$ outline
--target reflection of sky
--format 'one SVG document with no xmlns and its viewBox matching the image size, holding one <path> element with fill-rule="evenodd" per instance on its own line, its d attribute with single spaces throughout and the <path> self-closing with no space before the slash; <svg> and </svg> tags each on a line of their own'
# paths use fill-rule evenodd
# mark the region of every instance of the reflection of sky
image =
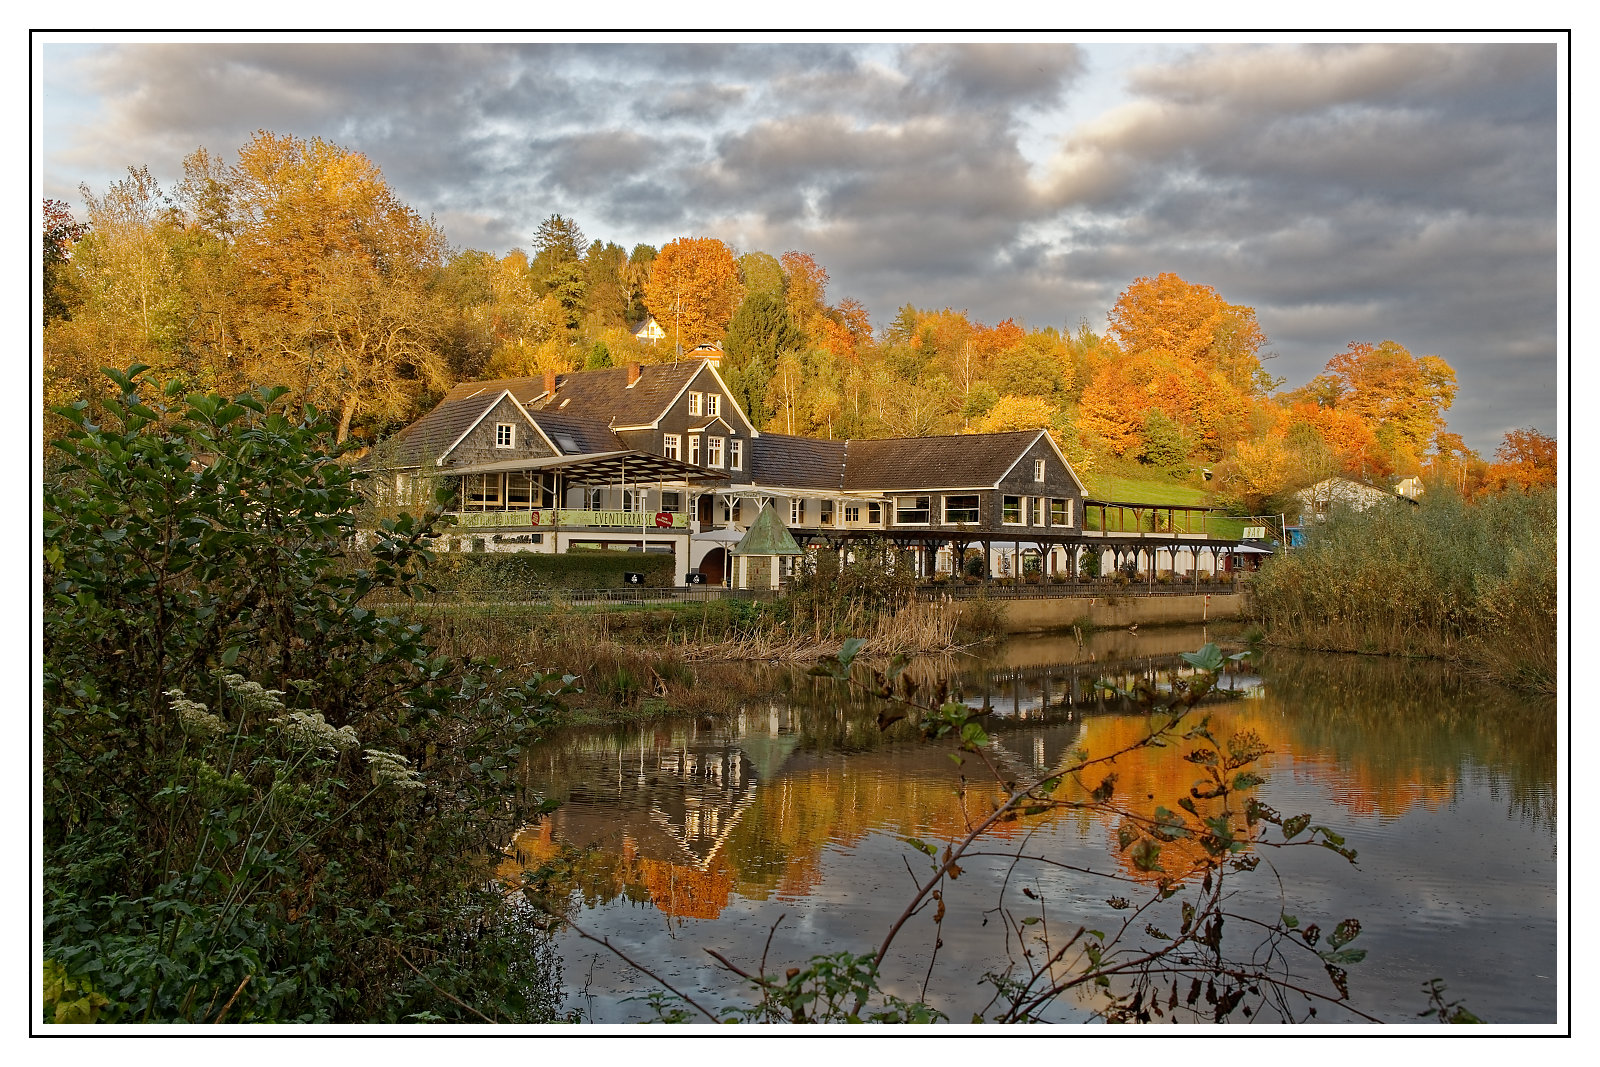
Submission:
<svg viewBox="0 0 1600 1067">
<path fill-rule="evenodd" d="M 1368 959 L 1349 968 L 1354 1003 L 1392 1022 L 1412 1023 L 1425 1004 L 1421 986 L 1435 976 L 1479 1016 L 1501 1022 L 1554 1022 L 1556 840 L 1550 822 L 1526 817 L 1504 795 L 1508 769 L 1476 719 L 1450 731 L 1449 787 L 1374 809 L 1369 793 L 1396 787 L 1392 778 L 1365 779 L 1359 763 L 1392 752 L 1410 758 L 1440 737 L 1436 725 L 1416 720 L 1416 737 L 1368 737 L 1358 753 L 1301 740 L 1324 735 L 1296 728 L 1297 703 L 1284 697 L 1280 687 L 1265 706 L 1249 700 L 1256 722 L 1282 721 L 1260 797 L 1286 815 L 1307 811 L 1342 834 L 1359 855 L 1359 867 L 1321 848 L 1265 849 L 1259 872 L 1234 878 L 1231 909 L 1269 920 L 1280 908 L 1328 931 L 1345 916 L 1359 918 Z M 930 860 L 899 840 L 904 811 L 869 812 L 848 843 L 832 836 L 817 855 L 788 854 L 786 864 L 809 858 L 816 866 L 806 896 L 751 901 L 735 891 L 717 920 L 671 919 L 652 906 L 617 901 L 581 918 L 689 993 L 710 988 L 715 1005 L 741 1001 L 739 985 L 702 951 L 712 947 L 753 972 L 775 921 L 767 969 L 777 975 L 819 953 L 872 950 L 913 893 L 913 873 L 925 878 Z M 1005 923 L 996 912 L 1006 860 L 974 857 L 963 863 L 966 873 L 946 889 L 948 912 L 929 990 L 931 1001 L 960 1023 L 985 1006 L 991 988 L 977 984 L 984 971 L 1003 971 L 1008 963 Z M 1047 902 L 1050 922 L 1110 929 L 1119 916 L 1104 903 L 1108 896 L 1145 897 L 1138 885 L 1023 862 L 1012 868 L 1004 901 L 1014 925 L 1033 905 L 1020 894 L 1025 884 Z M 921 798 L 954 786 L 957 772 L 939 760 L 900 759 L 910 746 L 893 746 L 876 754 L 807 753 L 778 769 L 775 781 L 854 781 L 857 795 L 922 778 Z M 648 1018 L 646 1006 L 621 1000 L 651 987 L 605 951 L 567 936 L 562 943 L 569 989 L 591 983 L 593 1019 L 600 1022 Z M 1031 838 L 993 842 L 993 850 L 1040 854 L 1109 874 L 1119 873 L 1106 849 L 1110 831 L 1100 820 L 1060 816 L 1038 826 Z M 914 918 L 902 932 L 883 972 L 885 989 L 909 1000 L 919 996 L 936 932 L 929 912 Z M 1017 724 L 997 731 L 997 755 L 1029 766 L 1041 741 L 1052 759 L 1083 740 L 1080 717 Z M 1083 1009 L 1064 999 L 1055 1008 L 1058 1021 L 1079 1020 Z M 1273 867 L 1292 896 L 1280 903 Z M 1310 748 L 1290 754 L 1284 736 Z M 1437 777 L 1441 769 L 1424 760 L 1422 771 Z M 746 818 L 762 819 L 760 799 Z M 1337 1022 L 1337 1010 L 1324 1010 L 1321 1019 Z"/>
</svg>

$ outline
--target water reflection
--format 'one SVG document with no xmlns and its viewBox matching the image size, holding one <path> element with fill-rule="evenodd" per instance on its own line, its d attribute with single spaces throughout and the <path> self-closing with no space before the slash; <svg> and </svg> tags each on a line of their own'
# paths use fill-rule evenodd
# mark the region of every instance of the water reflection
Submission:
<svg viewBox="0 0 1600 1067">
<path fill-rule="evenodd" d="M 906 836 L 939 842 L 955 838 L 991 810 L 1000 789 L 940 747 L 918 742 L 914 718 L 883 727 L 876 702 L 798 672 L 786 679 L 781 699 L 723 718 L 652 724 L 644 729 L 574 730 L 542 744 L 525 766 L 527 787 L 563 802 L 557 811 L 519 834 L 502 873 L 542 867 L 550 893 L 661 966 L 685 968 L 703 986 L 717 981 L 696 959 L 703 945 L 752 959 L 778 914 L 799 915 L 799 923 L 773 944 L 792 963 L 829 946 L 865 949 L 907 897 Z M 1500 1019 L 1553 1019 L 1553 991 L 1534 981 L 1506 995 L 1494 984 L 1519 967 L 1540 978 L 1554 973 L 1555 714 L 1553 706 L 1466 682 L 1432 665 L 1351 657 L 1308 656 L 1274 651 L 1229 677 L 1238 696 L 1208 709 L 1217 737 L 1251 729 L 1269 744 L 1263 799 L 1285 811 L 1310 810 L 1361 838 L 1362 868 L 1347 870 L 1329 853 L 1280 863 L 1321 907 L 1377 907 L 1371 940 L 1410 961 L 1391 972 L 1367 966 L 1362 997 L 1409 1020 L 1417 983 L 1436 974 L 1494 1004 Z M 921 662 L 912 671 L 923 692 L 954 680 L 968 705 L 990 708 L 991 760 L 1008 776 L 1020 778 L 1057 765 L 1074 749 L 1109 752 L 1141 736 L 1146 724 L 1093 690 L 1095 678 L 1166 672 L 1208 636 L 1190 631 L 1015 641 L 979 660 Z M 1144 878 L 1118 849 L 1111 820 L 1081 811 L 998 826 L 998 847 L 1021 843 L 1127 879 Z M 1147 812 L 1187 792 L 1197 769 L 1169 748 L 1136 752 L 1118 761 L 1118 799 L 1126 807 Z M 972 976 L 994 962 L 993 931 L 947 930 L 942 964 Z M 637 979 L 619 974 L 589 1007 L 600 1022 L 639 1016 L 622 995 Z M 1103 903 L 1106 889 L 1061 878 L 1052 891 L 1090 915 Z M 979 915 L 996 889 L 969 875 L 961 884 Z M 926 949 L 913 948 L 901 965 L 907 976 L 927 967 Z M 956 992 L 946 1009 L 961 1019 L 968 993 Z M 1097 783 L 1063 783 L 1063 796 Z M 1501 808 L 1497 823 L 1484 800 Z"/>
</svg>

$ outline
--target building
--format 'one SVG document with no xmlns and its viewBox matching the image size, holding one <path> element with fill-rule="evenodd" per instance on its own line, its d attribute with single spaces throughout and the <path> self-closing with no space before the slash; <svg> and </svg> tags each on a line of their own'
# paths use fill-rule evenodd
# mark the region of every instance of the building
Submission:
<svg viewBox="0 0 1600 1067">
<path fill-rule="evenodd" d="M 1074 570 L 1081 550 L 1117 553 L 1148 537 L 1107 531 L 1103 503 L 1086 501 L 1086 490 L 1055 443 L 1044 430 L 888 440 L 820 440 L 757 431 L 725 385 L 713 360 L 637 365 L 457 385 L 432 411 L 383 444 L 365 462 L 375 471 L 380 503 L 418 504 L 443 480 L 455 490 L 456 523 L 442 547 L 462 551 L 567 551 L 575 546 L 673 553 L 680 585 L 692 570 L 719 585 L 732 574 L 729 557 L 761 510 L 770 504 L 805 549 L 829 546 L 843 551 L 864 540 L 882 540 L 915 554 L 922 575 L 961 570 L 973 558 L 987 561 L 987 575 Z M 1204 536 L 1168 530 L 1155 536 L 1197 557 Z M 1085 530 L 1086 504 L 1102 509 L 1101 530 Z M 761 576 L 760 585 L 780 580 L 777 571 Z"/>
</svg>

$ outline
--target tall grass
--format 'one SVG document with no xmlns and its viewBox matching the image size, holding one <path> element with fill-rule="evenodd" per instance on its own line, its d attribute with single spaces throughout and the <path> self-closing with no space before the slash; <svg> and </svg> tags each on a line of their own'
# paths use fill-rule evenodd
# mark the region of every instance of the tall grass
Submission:
<svg viewBox="0 0 1600 1067">
<path fill-rule="evenodd" d="M 1557 531 L 1555 494 L 1549 490 L 1533 493 L 1508 491 L 1471 504 L 1444 492 L 1416 506 L 1398 500 L 1360 512 L 1336 512 L 1326 523 L 1309 530 L 1306 545 L 1272 559 L 1251 584 L 1249 611 L 1266 629 L 1269 642 L 1318 649 L 1447 658 L 1514 686 L 1553 693 L 1556 682 Z"/>
</svg>

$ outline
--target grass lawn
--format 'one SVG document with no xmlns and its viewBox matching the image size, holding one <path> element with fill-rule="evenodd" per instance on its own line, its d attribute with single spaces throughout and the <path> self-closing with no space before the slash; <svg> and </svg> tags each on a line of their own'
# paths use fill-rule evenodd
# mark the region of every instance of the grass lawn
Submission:
<svg viewBox="0 0 1600 1067">
<path fill-rule="evenodd" d="M 1208 491 L 1165 477 L 1144 478 L 1110 472 L 1093 472 L 1082 476 L 1091 498 L 1152 504 L 1185 504 L 1208 505 L 1213 502 Z M 1238 538 L 1248 521 L 1213 514 L 1205 519 L 1205 530 L 1209 535 L 1225 538 Z M 1100 518 L 1098 509 L 1086 509 L 1086 529 L 1098 530 Z M 1116 520 L 1108 518 L 1114 529 Z"/>
</svg>

